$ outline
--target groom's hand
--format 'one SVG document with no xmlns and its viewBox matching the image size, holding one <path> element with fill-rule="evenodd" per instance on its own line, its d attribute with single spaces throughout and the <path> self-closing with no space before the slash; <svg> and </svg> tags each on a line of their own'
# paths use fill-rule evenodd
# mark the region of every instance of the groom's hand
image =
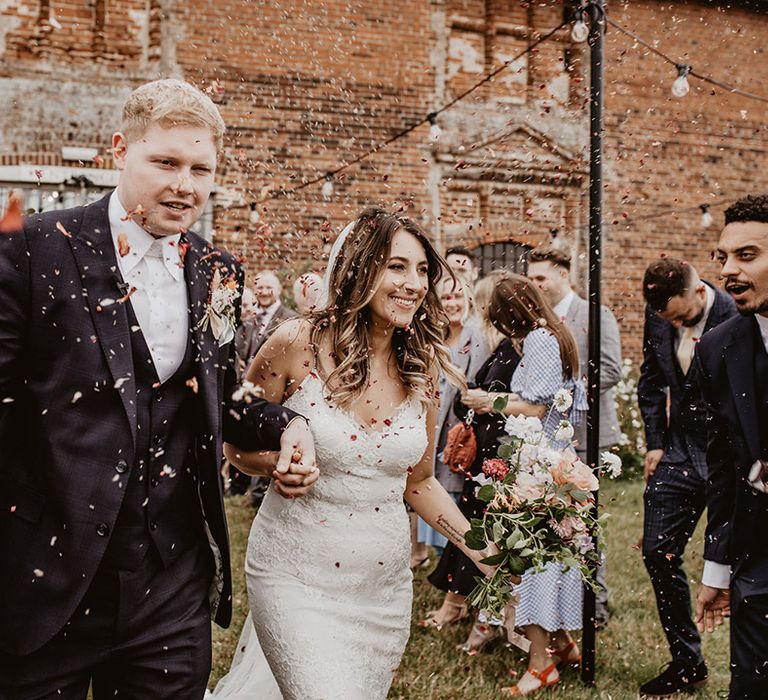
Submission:
<svg viewBox="0 0 768 700">
<path fill-rule="evenodd" d="M 694 620 L 700 632 L 713 632 L 716 626 L 722 625 L 725 618 L 730 615 L 730 590 L 714 588 L 701 583 L 697 594 Z"/>
<path fill-rule="evenodd" d="M 272 474 L 275 481 L 275 490 L 285 497 L 292 498 L 306 494 L 320 475 L 315 460 L 315 449 L 313 437 L 305 420 L 301 418 L 296 418 L 290 423 L 283 433 L 280 444 L 281 448 L 276 467 Z"/>
</svg>

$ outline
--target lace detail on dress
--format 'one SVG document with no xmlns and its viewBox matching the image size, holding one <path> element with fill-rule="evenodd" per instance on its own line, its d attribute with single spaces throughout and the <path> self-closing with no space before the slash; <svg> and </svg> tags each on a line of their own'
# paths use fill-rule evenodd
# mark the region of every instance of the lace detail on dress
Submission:
<svg viewBox="0 0 768 700">
<path fill-rule="evenodd" d="M 284 405 L 307 417 L 315 441 L 320 478 L 307 496 L 288 501 L 270 489 L 251 529 L 245 566 L 252 615 L 259 641 L 285 700 L 318 698 L 354 700 L 385 698 L 408 638 L 413 580 L 409 565 L 409 521 L 402 501 L 408 469 L 420 461 L 427 447 L 425 412 L 419 403 L 409 398 L 378 427 L 366 430 L 350 412 L 330 405 L 324 393 L 324 382 L 311 372 Z"/>
</svg>

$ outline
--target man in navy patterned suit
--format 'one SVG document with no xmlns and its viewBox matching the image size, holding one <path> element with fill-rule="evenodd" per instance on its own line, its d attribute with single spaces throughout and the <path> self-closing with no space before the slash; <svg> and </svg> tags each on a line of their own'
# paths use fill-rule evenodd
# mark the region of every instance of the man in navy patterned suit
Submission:
<svg viewBox="0 0 768 700">
<path fill-rule="evenodd" d="M 226 627 L 231 617 L 231 584 L 228 543 L 219 472 L 223 438 L 243 448 L 280 450 L 275 487 L 287 496 L 301 495 L 316 477 L 313 440 L 304 421 L 280 406 L 256 399 L 234 406 L 234 331 L 239 318 L 242 271 L 232 256 L 213 248 L 188 229 L 199 219 L 213 186 L 218 154 L 222 147 L 224 124 L 211 99 L 181 80 L 161 80 L 136 88 L 124 106 L 122 131 L 113 136 L 114 162 L 120 173 L 118 189 L 92 205 L 28 217 L 19 232 L 0 237 L 0 557 L 0 697 L 85 699 L 92 684 L 94 698 L 202 698 L 211 664 L 211 617 Z"/>
<path fill-rule="evenodd" d="M 639 405 L 645 422 L 646 439 L 643 556 L 654 590 L 660 619 L 669 645 L 672 661 L 660 675 L 640 687 L 643 697 L 666 697 L 673 693 L 699 686 L 707 680 L 707 669 L 702 655 L 699 635 L 692 619 L 689 586 L 681 563 L 684 550 L 704 509 L 706 470 L 704 409 L 685 385 L 695 346 L 699 339 L 737 312 L 728 295 L 701 279 L 691 264 L 673 258 L 663 258 L 648 266 L 643 281 L 643 293 L 647 302 L 644 339 L 644 356 L 638 388 Z"/>
</svg>

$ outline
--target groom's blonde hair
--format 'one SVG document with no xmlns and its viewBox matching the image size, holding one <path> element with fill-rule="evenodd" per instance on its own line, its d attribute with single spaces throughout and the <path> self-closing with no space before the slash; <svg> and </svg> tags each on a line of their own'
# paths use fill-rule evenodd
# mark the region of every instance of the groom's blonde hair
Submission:
<svg viewBox="0 0 768 700">
<path fill-rule="evenodd" d="M 218 153 L 222 151 L 225 125 L 217 107 L 207 95 L 187 82 L 176 79 L 160 79 L 140 86 L 131 93 L 123 106 L 121 131 L 129 142 L 141 138 L 152 124 L 158 124 L 166 128 L 177 126 L 191 126 L 208 128 L 211 132 Z"/>
</svg>

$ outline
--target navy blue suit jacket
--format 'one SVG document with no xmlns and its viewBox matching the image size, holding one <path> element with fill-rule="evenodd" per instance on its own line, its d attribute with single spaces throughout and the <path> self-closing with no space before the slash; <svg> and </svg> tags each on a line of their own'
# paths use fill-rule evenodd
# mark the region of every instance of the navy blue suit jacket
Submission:
<svg viewBox="0 0 768 700">
<path fill-rule="evenodd" d="M 0 236 L 0 563 L 0 650 L 21 655 L 38 649 L 64 626 L 90 585 L 110 539 L 104 534 L 115 524 L 125 491 L 115 486 L 116 469 L 134 464 L 136 441 L 136 388 L 128 315 L 124 303 L 110 303 L 122 296 L 106 198 L 88 206 L 31 216 L 18 234 Z M 201 505 L 217 561 L 216 585 L 218 596 L 212 601 L 217 623 L 227 625 L 231 615 L 231 582 L 227 533 L 219 474 L 223 438 L 245 449 L 278 449 L 282 429 L 293 414 L 263 400 L 252 403 L 244 420 L 235 420 L 231 398 L 235 383 L 233 342 L 220 347 L 210 330 L 199 327 L 207 302 L 215 266 L 233 274 L 242 289 L 242 270 L 230 255 L 213 249 L 200 237 L 190 232 L 183 237 L 188 246 L 184 260 L 200 408 L 195 446 Z"/>
<path fill-rule="evenodd" d="M 755 333 L 759 333 L 754 316 L 737 316 L 707 334 L 698 345 L 694 359 L 694 375 L 707 409 L 707 459 L 709 470 L 707 485 L 708 521 L 705 542 L 705 559 L 731 566 L 734 577 L 748 570 L 754 593 L 768 593 L 768 554 L 765 543 L 765 524 L 768 511 L 768 496 L 757 492 L 749 486 L 747 478 L 751 467 L 761 454 L 761 442 L 758 423 L 753 357 Z"/>
<path fill-rule="evenodd" d="M 705 413 L 695 391 L 686 386 L 686 378 L 681 369 L 675 349 L 676 328 L 646 305 L 643 350 L 644 355 L 638 387 L 638 402 L 645 425 L 646 440 L 648 449 L 664 449 L 663 461 L 674 463 L 682 463 L 690 461 L 703 479 L 706 475 L 706 459 Z M 735 304 L 729 295 L 707 283 L 715 292 L 715 299 L 706 322 L 703 336 L 737 313 Z"/>
</svg>

